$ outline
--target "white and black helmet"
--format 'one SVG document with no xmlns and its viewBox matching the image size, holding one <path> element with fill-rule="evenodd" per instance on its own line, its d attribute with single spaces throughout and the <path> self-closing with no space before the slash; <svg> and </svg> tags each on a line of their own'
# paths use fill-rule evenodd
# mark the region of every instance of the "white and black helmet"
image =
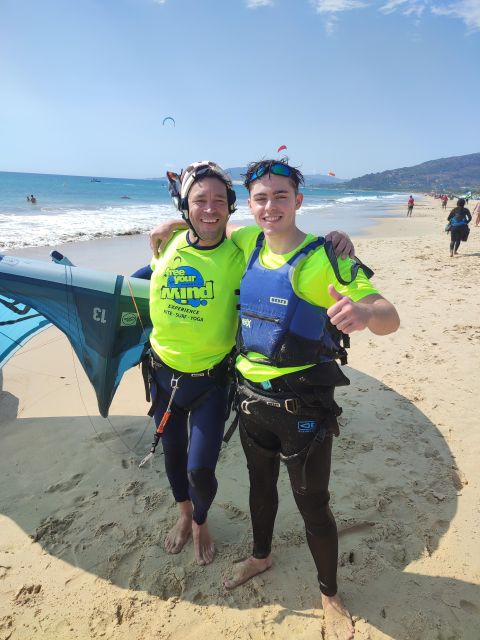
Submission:
<svg viewBox="0 0 480 640">
<path fill-rule="evenodd" d="M 176 208 L 181 212 L 183 216 L 188 216 L 188 195 L 190 190 L 195 182 L 205 177 L 217 177 L 227 186 L 228 205 L 230 214 L 235 211 L 235 206 L 236 196 L 230 176 L 217 163 L 207 160 L 192 163 L 178 174 L 171 172 L 167 172 L 167 177 L 169 181 L 169 190 Z"/>
</svg>

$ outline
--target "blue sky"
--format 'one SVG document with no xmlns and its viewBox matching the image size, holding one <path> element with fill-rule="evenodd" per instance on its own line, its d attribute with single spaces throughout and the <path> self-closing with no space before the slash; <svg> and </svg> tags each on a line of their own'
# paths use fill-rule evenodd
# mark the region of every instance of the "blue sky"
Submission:
<svg viewBox="0 0 480 640">
<path fill-rule="evenodd" d="M 343 178 L 415 164 L 431 159 L 480 152 L 480 0 L 0 0 L 0 170 L 126 177 L 154 177 L 198 159 L 211 158 L 225 166 L 238 166 L 260 157 L 275 156 L 277 147 L 286 143 L 290 160 L 308 173 L 326 173 L 330 168 Z M 176 120 L 176 127 L 161 121 L 171 114 Z"/>
</svg>

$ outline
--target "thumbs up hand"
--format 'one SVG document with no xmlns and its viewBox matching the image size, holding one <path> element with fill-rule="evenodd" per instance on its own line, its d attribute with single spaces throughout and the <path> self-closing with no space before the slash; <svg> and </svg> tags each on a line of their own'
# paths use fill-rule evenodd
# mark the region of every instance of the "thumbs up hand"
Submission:
<svg viewBox="0 0 480 640">
<path fill-rule="evenodd" d="M 328 288 L 329 294 L 336 302 L 328 308 L 327 313 L 332 324 L 339 330 L 345 333 L 350 333 L 362 330 L 366 328 L 371 315 L 369 305 L 354 302 L 350 298 L 339 293 L 331 283 Z"/>
</svg>

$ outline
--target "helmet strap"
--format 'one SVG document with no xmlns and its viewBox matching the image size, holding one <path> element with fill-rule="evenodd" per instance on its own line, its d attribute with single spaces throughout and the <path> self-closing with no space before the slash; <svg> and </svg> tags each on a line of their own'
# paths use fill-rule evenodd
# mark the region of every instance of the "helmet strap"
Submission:
<svg viewBox="0 0 480 640">
<path fill-rule="evenodd" d="M 202 240 L 202 239 L 197 232 L 193 226 L 189 218 L 188 212 L 182 211 L 182 218 L 186 223 L 189 229 L 193 234 L 196 239 L 196 240 L 190 243 L 192 247 L 193 246 L 197 245 L 200 240 Z"/>
<path fill-rule="evenodd" d="M 181 178 L 180 178 L 182 171 L 178 174 L 173 172 L 167 172 L 167 176 L 169 184 L 168 188 L 173 201 L 176 207 L 180 212 L 183 219 L 196 238 L 195 242 L 192 242 L 192 246 L 196 245 L 202 238 L 198 234 L 190 221 L 188 207 L 188 201 L 186 198 L 182 200 L 179 187 L 181 183 Z"/>
</svg>

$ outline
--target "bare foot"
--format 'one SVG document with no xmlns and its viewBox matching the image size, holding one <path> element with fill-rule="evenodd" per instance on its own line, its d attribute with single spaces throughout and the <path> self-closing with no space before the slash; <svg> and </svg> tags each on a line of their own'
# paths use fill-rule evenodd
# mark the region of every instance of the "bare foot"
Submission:
<svg viewBox="0 0 480 640">
<path fill-rule="evenodd" d="M 181 551 L 188 540 L 192 532 L 192 507 L 190 501 L 188 501 L 178 503 L 180 514 L 177 521 L 165 538 L 164 543 L 164 547 L 168 554 L 176 554 Z"/>
<path fill-rule="evenodd" d="M 322 604 L 324 612 L 325 626 L 326 634 L 325 636 L 326 640 L 352 640 L 354 637 L 354 629 L 350 614 L 343 604 L 338 594 L 332 597 L 322 594 Z"/>
<path fill-rule="evenodd" d="M 244 560 L 234 563 L 231 579 L 225 578 L 223 583 L 226 589 L 232 589 L 246 582 L 253 577 L 269 569 L 272 565 L 272 560 L 270 555 L 264 559 L 258 559 L 251 556 Z"/>
<path fill-rule="evenodd" d="M 216 551 L 216 550 L 213 540 L 209 531 L 207 522 L 200 525 L 194 521 L 192 522 L 193 540 L 196 560 L 199 565 L 204 565 L 209 564 L 213 561 Z"/>
</svg>

